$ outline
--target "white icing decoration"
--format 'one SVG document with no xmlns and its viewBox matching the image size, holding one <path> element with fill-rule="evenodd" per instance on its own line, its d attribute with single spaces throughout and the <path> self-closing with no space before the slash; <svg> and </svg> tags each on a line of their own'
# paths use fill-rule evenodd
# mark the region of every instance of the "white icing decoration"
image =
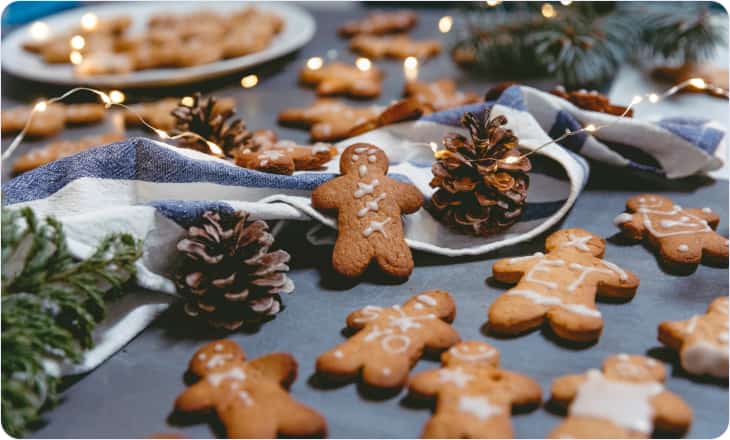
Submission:
<svg viewBox="0 0 730 440">
<path fill-rule="evenodd" d="M 214 349 L 216 351 L 222 351 L 223 349 L 223 345 L 221 344 L 215 344 Z"/>
<path fill-rule="evenodd" d="M 320 143 L 315 143 L 312 147 L 312 154 L 317 155 L 315 154 L 322 153 L 329 153 L 330 151 L 330 147 L 328 144 Z"/>
<path fill-rule="evenodd" d="M 621 281 L 627 281 L 628 279 L 628 275 L 625 271 L 615 264 L 609 261 L 603 260 L 601 260 L 601 263 L 610 269 L 618 274 Z"/>
<path fill-rule="evenodd" d="M 391 308 L 399 314 L 396 316 L 389 316 L 387 326 L 381 329 L 378 325 L 373 326 L 370 332 L 366 334 L 363 340 L 365 342 L 371 342 L 379 339 L 382 349 L 387 352 L 394 354 L 401 353 L 408 349 L 411 343 L 411 339 L 404 333 L 412 329 L 419 329 L 423 326 L 417 321 L 438 319 L 436 315 L 430 314 L 411 316 L 406 313 L 400 306 L 396 305 Z"/>
<path fill-rule="evenodd" d="M 381 193 L 378 197 L 372 200 L 366 202 L 364 207 L 357 212 L 358 217 L 364 217 L 369 211 L 377 212 L 379 208 L 379 202 L 385 199 L 387 194 Z"/>
<path fill-rule="evenodd" d="M 376 156 L 368 156 L 368 162 L 373 163 L 375 163 L 377 159 Z"/>
<path fill-rule="evenodd" d="M 532 266 L 532 267 L 527 273 L 524 280 L 543 285 L 549 289 L 555 289 L 558 285 L 556 282 L 534 278 L 537 273 L 550 273 L 550 266 L 556 267 L 560 267 L 564 266 L 565 262 L 559 259 L 542 259 Z"/>
<path fill-rule="evenodd" d="M 438 305 L 437 301 L 433 298 L 432 297 L 425 294 L 420 294 L 417 296 L 417 300 L 422 302 L 430 306 L 435 307 Z"/>
<path fill-rule="evenodd" d="M 216 367 L 224 365 L 227 361 L 233 359 L 233 354 L 229 353 L 224 353 L 220 354 L 214 354 L 207 363 L 206 365 L 208 369 L 216 368 Z"/>
<path fill-rule="evenodd" d="M 558 306 L 574 313 L 586 316 L 600 318 L 602 314 L 597 310 L 593 309 L 581 304 L 566 304 L 562 303 L 561 299 L 557 297 L 547 296 L 542 295 L 534 291 L 522 289 L 514 289 L 506 292 L 507 295 L 515 295 L 522 296 L 530 300 L 536 304 L 543 305 Z"/>
<path fill-rule="evenodd" d="M 622 361 L 628 361 L 629 359 L 629 358 L 628 354 L 624 353 L 622 353 L 617 355 L 617 358 Z"/>
<path fill-rule="evenodd" d="M 650 400 L 663 390 L 663 386 L 656 382 L 630 382 L 610 380 L 597 370 L 589 370 L 586 381 L 579 386 L 575 399 L 569 410 L 569 415 L 592 417 L 607 420 L 617 425 L 645 434 L 650 434 L 653 429 L 654 410 Z"/>
<path fill-rule="evenodd" d="M 259 154 L 259 158 L 267 158 L 275 160 L 284 157 L 285 155 L 279 151 L 273 150 L 268 150 Z"/>
<path fill-rule="evenodd" d="M 357 182 L 358 188 L 355 192 L 354 195 L 355 198 L 361 198 L 366 195 L 374 193 L 375 188 L 377 187 L 379 183 L 378 179 L 375 179 L 369 184 L 362 182 Z"/>
<path fill-rule="evenodd" d="M 362 164 L 358 167 L 358 172 L 360 177 L 364 177 L 367 173 L 368 170 L 366 165 Z"/>
<path fill-rule="evenodd" d="M 481 420 L 485 420 L 494 415 L 500 414 L 501 410 L 498 406 L 491 404 L 487 396 L 461 396 L 459 402 L 459 410 L 465 413 L 475 416 Z"/>
<path fill-rule="evenodd" d="M 689 251 L 689 246 L 685 244 L 681 244 L 676 248 L 681 252 L 685 252 Z"/>
<path fill-rule="evenodd" d="M 581 271 L 579 275 L 571 284 L 567 286 L 567 291 L 573 292 L 577 289 L 580 284 L 584 282 L 587 276 L 592 273 L 598 273 L 611 274 L 614 272 L 609 270 L 596 268 L 591 266 L 585 266 L 578 263 L 572 263 L 568 266 L 572 269 Z"/>
<path fill-rule="evenodd" d="M 377 319 L 380 315 L 382 308 L 378 306 L 368 305 L 361 309 L 361 315 L 353 320 L 354 322 L 359 323 L 371 321 Z"/>
<path fill-rule="evenodd" d="M 496 354 L 496 350 L 492 348 L 488 348 L 484 346 L 479 346 L 477 353 L 472 353 L 468 351 L 468 347 L 462 345 L 458 345 L 452 347 L 448 352 L 456 358 L 467 361 L 471 361 L 486 360 L 492 358 Z"/>
<path fill-rule="evenodd" d="M 719 347 L 704 340 L 700 339 L 687 346 L 683 347 L 680 354 L 681 362 L 682 367 L 688 372 L 695 375 L 708 374 L 717 377 L 723 378 L 728 377 L 728 347 Z"/>
<path fill-rule="evenodd" d="M 250 406 L 254 404 L 254 402 L 250 395 L 247 391 L 243 390 L 238 393 L 238 397 L 241 399 L 242 403 L 246 406 Z"/>
<path fill-rule="evenodd" d="M 413 307 L 417 310 L 422 310 L 425 306 L 423 304 L 419 303 L 415 303 Z"/>
<path fill-rule="evenodd" d="M 712 209 L 708 207 L 704 207 L 700 210 L 702 210 L 702 212 L 707 213 L 712 213 Z"/>
<path fill-rule="evenodd" d="M 464 388 L 470 380 L 475 379 L 471 374 L 466 373 L 460 368 L 445 368 L 439 370 L 439 381 L 442 383 L 452 383 L 460 388 Z"/>
<path fill-rule="evenodd" d="M 267 166 L 269 162 L 269 160 L 268 159 L 264 159 L 260 161 L 260 166 Z"/>
<path fill-rule="evenodd" d="M 511 258 L 508 260 L 508 264 L 512 264 L 534 258 L 541 258 L 545 256 L 543 252 L 537 252 L 532 255 Z"/>
<path fill-rule="evenodd" d="M 679 220 L 673 219 L 663 219 L 659 221 L 659 225 L 663 228 L 672 229 L 671 231 L 658 231 L 654 226 L 649 214 L 653 214 L 659 216 L 673 216 L 681 213 L 681 208 L 676 206 L 670 211 L 660 211 L 649 209 L 645 207 L 640 208 L 639 212 L 643 214 L 643 224 L 652 235 L 659 238 L 668 236 L 694 234 L 701 232 L 708 232 L 712 231 L 706 221 L 690 214 L 683 215 Z M 695 222 L 690 222 L 690 220 L 695 220 Z M 676 227 L 680 227 L 678 231 Z"/>
<path fill-rule="evenodd" d="M 201 360 L 201 361 L 206 359 L 206 355 L 205 353 L 201 353 L 198 355 L 198 359 Z"/>
<path fill-rule="evenodd" d="M 698 316 L 693 316 L 689 321 L 685 329 L 685 334 L 690 335 L 695 331 L 698 319 Z"/>
<path fill-rule="evenodd" d="M 386 376 L 390 376 L 391 374 L 391 369 L 386 367 L 387 368 L 383 368 L 382 373 Z"/>
<path fill-rule="evenodd" d="M 354 154 L 351 157 L 351 161 L 353 162 L 357 162 L 359 160 L 359 156 Z"/>
<path fill-rule="evenodd" d="M 365 153 L 368 151 L 368 147 L 356 147 L 354 150 L 355 153 L 360 154 Z"/>
<path fill-rule="evenodd" d="M 628 361 L 624 361 L 616 364 L 614 368 L 622 377 L 631 378 L 639 378 L 645 375 L 646 369 L 642 366 L 632 363 Z"/>
<path fill-rule="evenodd" d="M 633 217 L 631 214 L 627 213 L 621 213 L 615 217 L 613 221 L 616 226 L 632 221 Z"/>
<path fill-rule="evenodd" d="M 217 373 L 212 373 L 207 375 L 207 380 L 215 387 L 219 386 L 221 382 L 228 379 L 233 380 L 243 381 L 247 378 L 243 370 L 237 367 L 235 367 L 223 372 Z"/>
<path fill-rule="evenodd" d="M 573 247 L 583 251 L 589 252 L 590 248 L 586 245 L 592 237 L 587 235 L 588 236 L 577 236 L 571 232 L 570 232 L 568 236 L 569 241 L 567 241 L 561 244 L 561 247 Z"/>
<path fill-rule="evenodd" d="M 344 357 L 343 351 L 337 350 L 333 352 L 333 356 L 336 358 L 340 359 Z"/>
<path fill-rule="evenodd" d="M 374 220 L 370 222 L 370 223 L 363 231 L 363 236 L 367 238 L 375 232 L 379 232 L 383 234 L 383 236 L 387 237 L 384 229 L 384 225 L 388 223 L 392 219 L 388 218 L 380 222 Z"/>
</svg>

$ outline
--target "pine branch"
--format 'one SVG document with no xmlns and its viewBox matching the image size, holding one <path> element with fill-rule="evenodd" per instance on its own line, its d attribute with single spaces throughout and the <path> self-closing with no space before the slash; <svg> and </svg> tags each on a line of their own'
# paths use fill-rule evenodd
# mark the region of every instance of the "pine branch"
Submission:
<svg viewBox="0 0 730 440">
<path fill-rule="evenodd" d="M 55 402 L 57 385 L 60 379 L 54 365 L 79 362 L 84 350 L 93 345 L 92 333 L 97 323 L 104 317 L 107 300 L 122 294 L 122 287 L 135 273 L 134 262 L 141 256 L 141 244 L 128 234 L 114 234 L 104 239 L 92 256 L 80 262 L 74 262 L 67 249 L 61 225 L 52 217 L 40 222 L 29 208 L 18 210 L 2 210 L 2 261 L 3 265 L 2 292 L 2 423 L 8 433 L 15 436 L 20 435 L 38 418 L 41 410 Z"/>
</svg>

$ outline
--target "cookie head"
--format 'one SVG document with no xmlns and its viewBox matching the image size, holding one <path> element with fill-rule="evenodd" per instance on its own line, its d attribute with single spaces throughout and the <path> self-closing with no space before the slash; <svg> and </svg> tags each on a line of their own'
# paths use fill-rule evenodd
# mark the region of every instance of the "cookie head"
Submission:
<svg viewBox="0 0 730 440">
<path fill-rule="evenodd" d="M 380 174 L 386 174 L 388 170 L 389 162 L 387 157 L 381 149 L 371 144 L 363 143 L 358 143 L 348 147 L 342 154 L 340 161 L 340 170 L 341 174 L 357 173 L 362 174 L 374 171 Z"/>
<path fill-rule="evenodd" d="M 463 341 L 453 346 L 442 354 L 441 359 L 442 363 L 446 366 L 462 365 L 467 364 L 474 365 L 499 367 L 499 353 L 497 349 L 489 344 L 479 341 Z"/>
<path fill-rule="evenodd" d="M 641 209 L 647 209 L 663 211 L 672 210 L 674 203 L 668 198 L 653 194 L 642 194 L 628 199 L 626 206 L 630 212 L 635 212 Z"/>
<path fill-rule="evenodd" d="M 624 353 L 609 357 L 604 361 L 603 368 L 606 375 L 611 378 L 624 381 L 635 382 L 658 381 L 663 382 L 665 378 L 665 370 L 664 366 L 654 359 L 638 355 L 630 355 Z"/>
<path fill-rule="evenodd" d="M 454 319 L 456 311 L 455 304 L 451 296 L 448 292 L 441 290 L 430 290 L 414 296 L 407 301 L 403 306 L 407 309 L 415 311 L 418 315 L 428 314 L 432 314 L 439 318 L 450 322 Z"/>
<path fill-rule="evenodd" d="M 550 235 L 546 241 L 546 250 L 550 252 L 562 249 L 571 249 L 580 252 L 586 253 L 599 258 L 603 256 L 605 249 L 605 241 L 603 238 L 583 229 L 577 228 L 571 228 L 558 231 Z"/>
<path fill-rule="evenodd" d="M 245 360 L 245 354 L 239 345 L 231 340 L 216 340 L 202 347 L 195 353 L 190 362 L 189 371 L 198 376 L 203 376 L 211 372 L 227 368 L 233 363 L 241 362 Z"/>
</svg>

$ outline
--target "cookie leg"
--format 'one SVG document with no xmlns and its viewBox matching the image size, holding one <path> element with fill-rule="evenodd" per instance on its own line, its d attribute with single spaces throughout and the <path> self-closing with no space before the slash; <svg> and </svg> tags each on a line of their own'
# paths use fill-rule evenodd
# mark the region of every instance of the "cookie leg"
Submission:
<svg viewBox="0 0 730 440">
<path fill-rule="evenodd" d="M 490 307 L 488 313 L 488 322 L 489 328 L 499 334 L 514 335 L 539 327 L 543 322 L 547 308 L 546 306 L 537 304 L 525 296 L 509 294 L 509 290 L 508 292 L 498 297 Z"/>
<path fill-rule="evenodd" d="M 577 417 L 569 417 L 555 429 L 550 433 L 549 438 L 627 438 L 634 437 L 626 430 L 608 421 L 596 418 Z"/>
<path fill-rule="evenodd" d="M 588 342 L 598 340 L 602 329 L 602 320 L 600 316 L 587 316 L 578 314 L 560 307 L 553 307 L 547 314 L 547 318 L 550 326 L 554 333 L 560 337 L 567 340 L 579 342 Z"/>
<path fill-rule="evenodd" d="M 327 428 L 325 419 L 318 413 L 311 408 L 289 398 L 279 406 L 278 419 L 278 433 L 284 436 L 293 437 L 322 437 L 326 435 Z"/>
<path fill-rule="evenodd" d="M 334 249 L 332 259 L 332 267 L 339 273 L 349 278 L 356 278 L 362 275 L 367 268 L 372 258 L 372 248 L 366 241 L 359 237 L 357 238 L 349 236 L 341 232 L 337 240 Z"/>
<path fill-rule="evenodd" d="M 422 438 L 512 438 L 514 434 L 509 417 L 501 416 L 493 416 L 485 421 L 480 420 L 470 416 L 456 416 L 452 413 L 441 413 L 437 414 L 429 420 L 425 426 L 422 434 Z"/>
<path fill-rule="evenodd" d="M 379 267 L 386 273 L 397 278 L 406 278 L 410 276 L 414 266 L 412 255 L 410 249 L 401 237 L 390 241 L 387 248 L 381 246 L 380 252 L 376 257 L 376 261 Z"/>
<path fill-rule="evenodd" d="M 363 359 L 362 352 L 356 349 L 357 345 L 352 343 L 352 339 L 340 345 L 318 357 L 316 364 L 316 371 L 321 374 L 332 380 L 341 381 L 351 380 L 357 377 L 363 364 Z"/>
<path fill-rule="evenodd" d="M 410 364 L 407 356 L 404 352 L 402 356 L 394 355 L 387 357 L 370 358 L 366 360 L 363 370 L 363 381 L 370 385 L 381 388 L 394 388 L 401 387 L 406 383 L 410 369 Z"/>
<path fill-rule="evenodd" d="M 703 241 L 703 246 L 702 261 L 707 264 L 728 267 L 728 240 L 723 237 L 716 234 L 714 234 Z"/>
<path fill-rule="evenodd" d="M 248 406 L 238 403 L 229 404 L 218 410 L 218 414 L 226 432 L 228 438 L 275 438 L 277 433 L 277 422 L 275 418 L 270 416 L 260 405 L 264 405 L 268 402 L 255 403 L 255 404 Z"/>
<path fill-rule="evenodd" d="M 683 274 L 693 272 L 702 260 L 702 240 L 696 237 L 687 235 L 677 235 L 663 238 L 658 242 L 658 253 L 660 261 L 669 271 Z"/>
</svg>

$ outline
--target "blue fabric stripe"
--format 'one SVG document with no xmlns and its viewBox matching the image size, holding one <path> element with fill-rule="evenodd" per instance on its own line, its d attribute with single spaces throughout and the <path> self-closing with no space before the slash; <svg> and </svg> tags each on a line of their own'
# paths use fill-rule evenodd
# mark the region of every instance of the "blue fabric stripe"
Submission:
<svg viewBox="0 0 730 440">
<path fill-rule="evenodd" d="M 705 125 L 706 120 L 698 118 L 680 117 L 666 118 L 659 121 L 658 125 L 703 150 L 709 154 L 714 154 L 724 135 L 722 131 Z"/>
<path fill-rule="evenodd" d="M 477 103 L 453 109 L 450 109 L 439 112 L 426 115 L 420 118 L 421 121 L 427 121 L 449 126 L 458 127 L 462 126 L 460 121 L 462 116 L 465 112 L 482 113 L 489 107 L 488 103 Z"/>
<path fill-rule="evenodd" d="M 199 221 L 201 215 L 207 211 L 211 210 L 229 213 L 234 211 L 232 207 L 227 203 L 215 201 L 192 201 L 170 200 L 161 200 L 150 203 L 156 210 L 166 217 L 186 228 L 193 225 Z"/>
<path fill-rule="evenodd" d="M 548 134 L 552 139 L 556 139 L 566 133 L 566 130 L 575 131 L 582 128 L 581 124 L 571 115 L 563 110 L 559 110 L 556 115 L 555 120 Z M 581 132 L 571 136 L 570 136 L 562 140 L 559 144 L 573 152 L 578 153 L 585 143 L 588 136 L 586 133 Z"/>
<path fill-rule="evenodd" d="M 497 104 L 512 108 L 516 110 L 527 111 L 527 109 L 521 89 L 521 87 L 517 85 L 507 87 L 496 101 Z"/>
</svg>

